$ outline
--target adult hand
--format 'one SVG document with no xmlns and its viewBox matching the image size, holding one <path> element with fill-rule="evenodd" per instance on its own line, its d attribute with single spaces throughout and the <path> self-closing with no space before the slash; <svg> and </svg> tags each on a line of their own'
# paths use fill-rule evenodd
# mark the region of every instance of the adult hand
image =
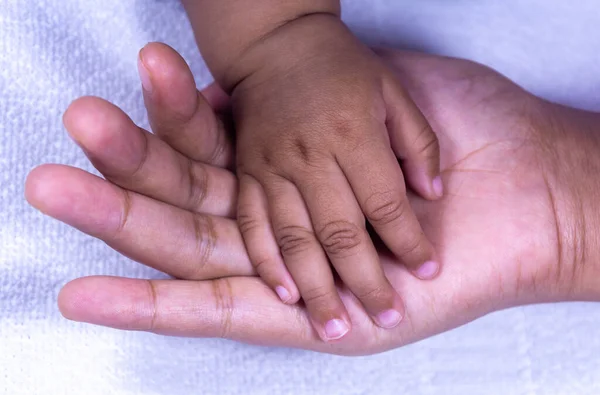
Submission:
<svg viewBox="0 0 600 395">
<path fill-rule="evenodd" d="M 153 43 L 141 52 L 154 88 L 145 98 L 155 136 L 137 128 L 121 110 L 98 98 L 78 99 L 65 114 L 66 127 L 107 181 L 68 166 L 44 165 L 32 171 L 26 185 L 27 198 L 37 209 L 104 241 L 127 256 L 175 276 L 179 280 L 144 280 L 97 276 L 78 279 L 66 285 L 59 296 L 59 305 L 66 318 L 114 327 L 181 336 L 222 337 L 263 345 L 295 347 L 342 354 L 371 354 L 400 346 L 458 326 L 495 310 L 526 303 L 599 298 L 596 224 L 600 223 L 594 207 L 599 186 L 596 178 L 600 165 L 596 154 L 600 145 L 592 130 L 600 128 L 600 115 L 557 106 L 535 98 L 491 70 L 471 62 L 403 52 L 382 52 L 439 136 L 445 197 L 435 203 L 411 196 L 411 204 L 445 266 L 438 278 L 428 283 L 417 280 L 381 248 L 380 254 L 387 277 L 406 303 L 406 315 L 401 325 L 389 331 L 375 326 L 352 293 L 340 288 L 341 297 L 353 322 L 353 331 L 337 344 L 323 343 L 312 329 L 304 307 L 285 305 L 253 272 L 235 223 L 236 183 L 233 174 L 217 166 L 232 165 L 231 147 L 225 129 L 208 104 L 225 101 L 214 87 L 205 93 L 206 100 L 196 93 L 191 74 L 182 59 L 167 47 Z"/>
</svg>

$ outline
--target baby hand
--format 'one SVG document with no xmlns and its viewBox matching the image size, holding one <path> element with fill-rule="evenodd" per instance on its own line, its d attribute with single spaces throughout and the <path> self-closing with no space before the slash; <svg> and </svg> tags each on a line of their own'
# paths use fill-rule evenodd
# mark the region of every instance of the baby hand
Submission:
<svg viewBox="0 0 600 395">
<path fill-rule="evenodd" d="M 403 170 L 410 186 L 425 199 L 436 199 L 442 196 L 442 185 L 439 176 L 439 148 L 437 138 L 422 114 L 379 58 L 351 34 L 339 19 L 327 16 L 316 16 L 297 21 L 264 40 L 264 65 L 234 88 L 232 96 L 237 135 L 237 168 L 240 185 L 238 220 L 249 255 L 261 277 L 287 303 L 294 303 L 302 297 L 315 328 L 324 341 L 338 340 L 350 331 L 351 321 L 338 295 L 330 263 L 345 285 L 361 302 L 376 324 L 385 328 L 393 328 L 400 322 L 404 313 L 403 302 L 386 278 L 366 227 L 366 219 L 393 254 L 421 279 L 433 278 L 439 269 L 432 246 L 426 238 L 407 200 Z"/>
</svg>

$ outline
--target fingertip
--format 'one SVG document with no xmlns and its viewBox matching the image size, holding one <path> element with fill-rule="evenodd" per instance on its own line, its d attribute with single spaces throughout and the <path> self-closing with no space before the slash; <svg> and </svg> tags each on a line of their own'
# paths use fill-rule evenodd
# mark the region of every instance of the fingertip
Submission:
<svg viewBox="0 0 600 395">
<path fill-rule="evenodd" d="M 111 103 L 100 98 L 91 96 L 86 96 L 78 99 L 71 103 L 63 116 L 63 121 L 69 135 L 80 147 L 87 151 L 98 152 L 109 146 L 112 146 L 117 136 L 124 133 L 122 132 L 137 127 L 133 122 L 122 110 Z"/>
<path fill-rule="evenodd" d="M 40 182 L 43 182 L 44 169 L 43 168 L 47 165 L 41 165 L 31 170 L 27 176 L 25 181 L 24 192 L 24 196 L 26 200 L 30 205 L 39 210 L 39 195 L 40 197 L 39 186 Z"/>
<path fill-rule="evenodd" d="M 140 78 L 147 98 L 174 112 L 183 119 L 189 119 L 195 112 L 198 104 L 195 80 L 188 65 L 178 52 L 168 45 L 160 43 L 149 43 L 139 51 L 138 64 L 140 71 Z"/>
<path fill-rule="evenodd" d="M 440 265 L 437 261 L 433 260 L 428 260 L 419 267 L 414 271 L 415 276 L 422 280 L 431 280 L 437 277 L 439 273 L 440 269 Z"/>
<path fill-rule="evenodd" d="M 168 74 L 172 71 L 167 67 L 166 69 L 164 65 L 169 63 L 164 60 L 170 60 L 183 61 L 183 59 L 176 50 L 175 50 L 170 46 L 166 44 L 158 42 L 150 42 L 141 48 L 138 54 L 138 57 L 144 66 L 151 72 L 160 76 L 166 73 Z"/>
<path fill-rule="evenodd" d="M 122 329 L 142 330 L 147 329 L 149 321 L 153 315 L 154 308 L 150 302 L 147 287 L 143 285 L 143 280 L 101 276 L 92 276 L 76 279 L 66 284 L 59 293 L 57 302 L 59 310 L 64 317 L 69 320 Z"/>
<path fill-rule="evenodd" d="M 52 172 L 56 169 L 57 165 L 49 164 L 45 164 L 37 167 L 30 171 L 25 182 L 24 194 L 26 199 L 29 204 L 38 210 L 46 214 L 50 211 L 48 206 L 52 206 L 54 193 L 59 185 L 61 183 L 54 177 L 52 177 Z"/>
<path fill-rule="evenodd" d="M 140 78 L 142 84 L 142 88 L 143 88 L 147 95 L 151 97 L 153 90 L 153 84 L 151 75 L 143 60 L 143 48 L 139 53 L 137 64 L 138 70 L 138 74 Z"/>
<path fill-rule="evenodd" d="M 288 303 L 289 304 L 291 305 L 296 304 L 300 302 L 301 298 L 300 294 L 297 291 L 292 297 Z"/>
<path fill-rule="evenodd" d="M 277 285 L 274 289 L 280 300 L 284 303 L 290 305 L 296 304 L 300 300 L 300 296 L 296 286 L 285 285 L 287 286 L 281 285 Z"/>
<path fill-rule="evenodd" d="M 342 340 L 352 331 L 352 324 L 345 306 L 340 301 L 340 305 L 328 309 L 314 306 L 314 300 L 307 303 L 305 301 L 310 321 L 319 338 L 326 343 L 334 343 Z"/>
<path fill-rule="evenodd" d="M 229 166 L 233 158 L 230 140 L 222 122 L 215 114 L 213 110 L 226 108 L 229 100 L 223 91 L 217 86 L 213 84 L 202 93 L 197 90 L 194 77 L 187 63 L 173 48 L 161 43 L 150 43 L 140 50 L 139 60 L 142 85 L 151 81 L 151 91 L 144 89 L 144 100 L 153 132 L 172 147 L 190 158 L 220 166 Z"/>
<path fill-rule="evenodd" d="M 76 321 L 80 321 L 76 318 L 78 317 L 79 305 L 80 305 L 78 295 L 79 288 L 78 285 L 78 279 L 70 282 L 63 286 L 58 295 L 57 300 L 57 304 L 60 312 L 63 317 L 69 320 Z"/>
<path fill-rule="evenodd" d="M 82 170 L 64 165 L 46 164 L 32 170 L 26 180 L 25 193 L 26 200 L 36 209 L 45 214 L 89 234 L 99 235 L 118 226 L 121 221 L 120 201 L 113 188 L 103 180 Z"/>
<path fill-rule="evenodd" d="M 69 134 L 72 138 L 76 139 L 76 136 L 73 135 L 73 131 L 81 128 L 78 128 L 83 118 L 84 120 L 92 111 L 96 106 L 97 103 L 103 99 L 92 96 L 84 96 L 78 98 L 71 102 L 63 114 L 62 121 Z"/>
<path fill-rule="evenodd" d="M 392 329 L 399 325 L 403 318 L 403 314 L 397 309 L 393 308 L 393 309 L 384 310 L 375 316 L 374 319 L 377 325 L 382 328 L 387 329 Z"/>
<path fill-rule="evenodd" d="M 275 286 L 275 291 L 279 297 L 281 301 L 287 304 L 289 304 L 290 301 L 292 297 L 288 290 L 283 286 Z"/>
<path fill-rule="evenodd" d="M 326 342 L 333 342 L 338 341 L 345 337 L 349 333 L 351 329 L 351 325 L 344 319 L 340 319 L 336 318 L 330 320 L 326 322 L 323 328 L 322 340 Z"/>
<path fill-rule="evenodd" d="M 259 265 L 254 265 L 255 269 L 266 285 L 274 291 L 282 302 L 291 306 L 300 300 L 300 294 L 294 282 L 282 261 L 280 262 L 269 260 Z"/>
<path fill-rule="evenodd" d="M 442 196 L 434 183 L 435 178 L 440 174 L 440 147 L 438 138 L 429 121 L 414 102 L 411 97 L 398 82 L 394 77 L 391 83 L 384 85 L 388 112 L 386 122 L 392 150 L 402 162 L 402 169 L 407 179 L 408 184 L 422 197 L 429 200 L 435 200 Z"/>
<path fill-rule="evenodd" d="M 334 304 L 323 299 L 315 305 L 315 300 L 307 300 L 304 297 L 304 302 L 306 306 L 309 318 L 313 328 L 321 340 L 326 343 L 330 343 L 337 342 L 344 339 L 352 330 L 352 324 L 347 311 L 343 303 L 339 300 L 335 301 Z"/>
<path fill-rule="evenodd" d="M 433 179 L 432 186 L 433 191 L 435 195 L 438 199 L 443 197 L 444 192 L 443 183 L 441 176 L 438 175 Z"/>
<path fill-rule="evenodd" d="M 82 150 L 96 168 L 106 176 L 127 176 L 137 169 L 146 154 L 147 142 L 146 132 L 140 129 L 122 110 L 111 103 L 95 97 L 83 97 L 73 102 L 64 115 L 65 126 L 70 136 Z"/>
<path fill-rule="evenodd" d="M 284 303 L 290 305 L 297 303 L 300 299 L 300 295 L 296 285 L 283 263 L 279 264 L 274 262 L 270 262 L 259 265 L 255 265 L 255 269 L 261 278 L 277 295 L 280 300 Z"/>
<path fill-rule="evenodd" d="M 98 312 L 103 305 L 110 306 L 113 293 L 110 291 L 110 287 L 103 286 L 105 283 L 100 276 L 92 276 L 75 279 L 69 282 L 60 290 L 57 300 L 58 308 L 64 318 L 74 321 L 91 323 L 96 324 L 107 324 L 98 319 Z"/>
<path fill-rule="evenodd" d="M 407 184 L 421 197 L 427 200 L 435 201 L 443 197 L 444 190 L 442 178 L 441 178 L 436 170 L 429 171 L 425 169 L 423 164 L 419 163 L 411 162 L 407 160 L 401 166 L 406 178 Z"/>
</svg>

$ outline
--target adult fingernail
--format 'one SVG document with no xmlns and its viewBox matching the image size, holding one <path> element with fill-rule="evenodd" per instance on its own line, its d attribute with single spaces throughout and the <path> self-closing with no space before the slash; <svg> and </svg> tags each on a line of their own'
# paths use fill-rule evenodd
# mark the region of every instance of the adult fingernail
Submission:
<svg viewBox="0 0 600 395">
<path fill-rule="evenodd" d="M 433 261 L 427 261 L 419 267 L 415 273 L 417 277 L 421 279 L 426 280 L 433 278 L 438 273 L 439 269 L 439 265 L 437 262 Z"/>
<path fill-rule="evenodd" d="M 277 286 L 275 289 L 276 292 L 280 299 L 285 303 L 287 303 L 291 298 L 291 296 L 287 289 L 282 286 Z"/>
<path fill-rule="evenodd" d="M 344 321 L 340 319 L 332 319 L 326 323 L 325 328 L 325 334 L 328 340 L 336 340 L 341 338 L 348 333 L 349 329 L 348 325 Z"/>
<path fill-rule="evenodd" d="M 434 193 L 439 197 L 442 197 L 443 195 L 443 183 L 441 177 L 442 176 L 439 176 L 435 177 L 432 183 Z"/>
<path fill-rule="evenodd" d="M 386 329 L 390 329 L 396 327 L 400 323 L 402 319 L 402 315 L 398 311 L 393 309 L 383 311 L 376 316 L 376 321 L 379 326 Z"/>
<path fill-rule="evenodd" d="M 138 70 L 143 89 L 149 93 L 151 93 L 153 88 L 152 86 L 152 82 L 148 71 L 144 64 L 143 59 L 142 52 L 143 54 L 143 48 L 139 53 L 137 65 L 138 63 Z"/>
</svg>

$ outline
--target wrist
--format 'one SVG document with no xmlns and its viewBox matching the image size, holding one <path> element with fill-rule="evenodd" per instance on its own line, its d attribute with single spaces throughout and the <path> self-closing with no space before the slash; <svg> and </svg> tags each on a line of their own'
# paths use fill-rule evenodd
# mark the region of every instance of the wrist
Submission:
<svg viewBox="0 0 600 395">
<path fill-rule="evenodd" d="M 327 16 L 339 20 L 341 15 L 340 0 L 323 0 L 316 2 L 312 0 L 296 0 L 292 1 L 266 0 L 247 1 L 241 0 L 181 0 L 195 35 L 198 46 L 207 65 L 215 78 L 223 87 L 228 88 L 235 85 L 237 81 L 243 78 L 247 68 L 251 69 L 253 65 L 246 65 L 249 59 L 255 62 L 248 54 L 253 52 L 267 41 L 271 41 L 271 37 L 289 29 L 300 21 Z"/>
<path fill-rule="evenodd" d="M 239 58 L 215 77 L 226 92 L 230 94 L 239 86 L 246 81 L 252 80 L 256 82 L 264 81 L 275 75 L 283 75 L 301 63 L 317 60 L 324 53 L 331 54 L 335 51 L 347 48 L 349 43 L 356 39 L 337 15 L 328 13 L 312 13 L 289 21 L 249 45 Z"/>
<path fill-rule="evenodd" d="M 600 301 L 600 155 L 600 118 L 597 114 L 556 106 L 550 103 L 551 125 L 548 133 L 552 145 L 546 150 L 551 153 L 552 164 L 547 168 L 552 191 L 557 233 L 556 243 L 557 256 L 552 275 L 548 276 L 552 286 L 558 292 L 559 300 L 581 300 Z"/>
</svg>

